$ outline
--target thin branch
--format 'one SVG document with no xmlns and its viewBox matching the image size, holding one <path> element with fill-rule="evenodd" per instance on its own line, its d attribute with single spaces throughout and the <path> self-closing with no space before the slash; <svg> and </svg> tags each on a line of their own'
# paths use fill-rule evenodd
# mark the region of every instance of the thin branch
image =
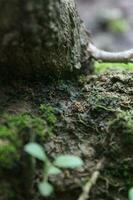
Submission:
<svg viewBox="0 0 133 200">
<path fill-rule="evenodd" d="M 91 43 L 90 42 L 88 49 L 88 51 L 92 57 L 93 58 L 96 60 L 100 60 L 102 62 L 126 62 L 124 63 L 129 62 L 133 62 L 133 49 L 127 50 L 128 51 L 118 52 L 114 52 L 116 53 L 112 52 L 113 53 L 105 51 L 101 50 L 96 47 Z"/>
<path fill-rule="evenodd" d="M 89 194 L 92 188 L 96 183 L 99 177 L 101 169 L 102 169 L 104 164 L 105 158 L 102 158 L 98 163 L 95 170 L 92 175 L 89 179 L 87 183 L 84 185 L 83 190 L 83 191 L 79 197 L 78 200 L 87 200 L 89 198 Z"/>
</svg>

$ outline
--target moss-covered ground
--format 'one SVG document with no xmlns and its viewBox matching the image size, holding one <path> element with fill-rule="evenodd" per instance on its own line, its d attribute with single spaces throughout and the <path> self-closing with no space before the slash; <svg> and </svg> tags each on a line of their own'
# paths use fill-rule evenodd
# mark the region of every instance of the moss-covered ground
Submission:
<svg viewBox="0 0 133 200">
<path fill-rule="evenodd" d="M 105 159 L 104 165 L 98 180 L 92 189 L 90 195 L 91 200 L 127 200 L 128 189 L 133 186 L 133 94 L 133 72 L 113 70 L 99 74 L 101 75 L 81 76 L 77 81 L 54 81 L 50 83 L 35 83 L 29 84 L 21 82 L 17 83 L 12 82 L 9 86 L 1 85 L 0 96 L 1 94 L 0 105 L 0 183 L 0 200 L 37 200 L 44 199 L 39 194 L 36 188 L 36 184 L 41 178 L 41 163 L 33 163 L 23 150 L 24 144 L 30 141 L 37 141 L 43 145 L 48 155 L 51 159 L 60 154 L 72 154 L 80 156 L 85 163 L 81 169 L 75 170 L 66 170 L 61 174 L 55 177 L 50 177 L 50 181 L 55 185 L 55 194 L 49 199 L 54 200 L 76 200 L 81 192 L 83 186 L 95 170 L 97 164 L 101 159 Z"/>
</svg>

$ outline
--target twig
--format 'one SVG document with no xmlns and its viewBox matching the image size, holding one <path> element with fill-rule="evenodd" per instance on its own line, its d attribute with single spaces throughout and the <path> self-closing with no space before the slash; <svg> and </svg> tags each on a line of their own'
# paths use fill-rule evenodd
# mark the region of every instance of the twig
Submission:
<svg viewBox="0 0 133 200">
<path fill-rule="evenodd" d="M 132 64 L 133 60 L 133 49 L 127 50 L 128 51 L 118 52 L 109 52 L 101 50 L 96 47 L 91 43 L 90 43 L 88 47 L 88 51 L 92 58 L 96 59 L 94 60 L 99 60 L 103 62 L 131 62 Z"/>
<path fill-rule="evenodd" d="M 96 183 L 98 179 L 100 174 L 100 170 L 102 169 L 104 164 L 105 158 L 102 158 L 98 163 L 95 170 L 92 175 L 89 179 L 87 183 L 84 185 L 83 190 L 83 191 L 79 197 L 78 200 L 86 200 L 90 197 L 89 196 L 90 191 L 92 188 Z"/>
</svg>

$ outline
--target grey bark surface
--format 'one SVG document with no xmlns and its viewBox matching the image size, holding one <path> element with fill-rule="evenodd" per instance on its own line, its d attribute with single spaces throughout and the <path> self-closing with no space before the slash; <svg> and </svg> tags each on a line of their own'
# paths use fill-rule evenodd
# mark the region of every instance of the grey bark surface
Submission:
<svg viewBox="0 0 133 200">
<path fill-rule="evenodd" d="M 86 67 L 88 58 L 88 54 L 86 54 L 86 50 L 88 45 L 89 39 L 85 31 L 77 12 L 76 7 L 74 0 L 7 0 L 1 0 L 0 3 L 0 69 L 2 76 L 4 75 L 27 77 L 39 77 L 40 75 L 55 74 L 65 74 L 85 66 Z"/>
</svg>

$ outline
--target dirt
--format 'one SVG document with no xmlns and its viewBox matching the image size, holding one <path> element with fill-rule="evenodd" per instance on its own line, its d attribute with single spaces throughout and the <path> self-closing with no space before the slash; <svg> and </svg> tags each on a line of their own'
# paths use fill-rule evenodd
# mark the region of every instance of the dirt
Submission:
<svg viewBox="0 0 133 200">
<path fill-rule="evenodd" d="M 8 113 L 8 115 L 17 115 L 21 113 L 30 113 L 34 116 L 39 115 L 40 111 L 39 110 L 40 104 L 51 105 L 55 110 L 57 121 L 53 131 L 53 135 L 45 138 L 44 148 L 51 160 L 61 154 L 69 154 L 76 155 L 82 158 L 84 162 L 84 166 L 82 168 L 75 170 L 65 170 L 59 175 L 55 177 L 50 177 L 50 182 L 55 186 L 55 193 L 49 200 L 76 200 L 81 193 L 84 185 L 90 178 L 95 171 L 99 162 L 104 159 L 103 166 L 100 171 L 100 175 L 95 185 L 91 188 L 90 197 L 91 200 L 105 200 L 107 199 L 112 200 L 117 199 L 126 200 L 128 190 L 132 185 L 133 158 L 132 157 L 133 150 L 132 146 L 133 142 L 133 137 L 132 132 L 133 128 L 132 124 L 133 118 L 133 72 L 123 72 L 111 71 L 101 75 L 83 76 L 75 81 L 57 81 L 46 85 L 46 83 L 42 84 L 35 83 L 28 86 L 28 85 L 12 83 L 5 90 L 5 86 L 1 87 L 1 117 Z M 36 167 L 33 194 L 31 198 L 35 200 L 43 199 L 36 190 L 37 183 L 41 178 L 41 170 L 39 162 Z M 23 194 L 20 199 L 29 199 Z M 1 200 L 6 200 L 12 198 L 1 197 Z M 15 186 L 11 189 L 15 191 Z M 19 161 L 23 163 L 23 160 Z"/>
</svg>

